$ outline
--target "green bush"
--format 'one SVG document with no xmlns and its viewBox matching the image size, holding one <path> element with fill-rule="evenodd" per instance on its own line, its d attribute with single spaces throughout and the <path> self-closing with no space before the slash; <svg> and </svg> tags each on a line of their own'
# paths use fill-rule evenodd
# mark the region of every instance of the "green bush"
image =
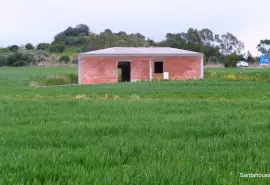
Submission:
<svg viewBox="0 0 270 185">
<path fill-rule="evenodd" d="M 67 63 L 71 61 L 70 60 L 69 56 L 65 55 L 63 56 L 61 56 L 59 60 L 59 62 L 63 62 Z"/>
<path fill-rule="evenodd" d="M 31 50 L 35 48 L 34 47 L 31 43 L 27 43 L 25 46 L 25 47 L 27 50 Z"/>
<path fill-rule="evenodd" d="M 47 53 L 44 51 L 32 49 L 33 50 L 22 49 L 20 49 L 16 52 L 15 52 L 7 54 L 1 54 L 0 52 L 1 62 L 8 66 L 13 66 L 17 67 L 20 66 L 25 66 L 34 64 L 38 64 L 38 63 L 46 60 L 47 58 Z M 4 65 L 2 64 L 0 64 L 0 65 Z"/>
<path fill-rule="evenodd" d="M 235 54 L 233 54 L 225 56 L 224 61 L 224 67 L 227 68 L 232 67 L 236 67 L 237 62 L 238 58 L 239 57 Z"/>
<path fill-rule="evenodd" d="M 67 75 L 71 80 L 72 84 L 78 84 L 78 75 L 77 74 L 69 73 L 71 74 L 67 74 Z"/>
<path fill-rule="evenodd" d="M 78 65 L 78 59 L 74 59 L 73 61 L 72 59 L 72 64 L 74 64 Z"/>
<path fill-rule="evenodd" d="M 65 44 L 62 42 L 55 42 L 50 46 L 49 50 L 52 52 L 56 52 L 60 53 L 64 52 L 65 48 Z"/>
<path fill-rule="evenodd" d="M 237 61 L 225 60 L 224 63 L 224 67 L 227 68 L 232 67 L 236 67 Z"/>
<path fill-rule="evenodd" d="M 6 66 L 7 64 L 7 58 L 4 56 L 0 56 L 0 68 L 2 66 Z"/>
<path fill-rule="evenodd" d="M 13 46 L 9 46 L 8 49 L 12 52 L 17 52 L 19 50 L 19 46 L 15 45 L 11 45 Z"/>
<path fill-rule="evenodd" d="M 76 74 L 68 74 L 62 75 L 54 74 L 50 74 L 46 76 L 44 76 L 35 81 L 32 81 L 30 84 L 30 86 L 45 86 L 60 85 L 77 84 L 78 84 L 78 75 Z"/>
<path fill-rule="evenodd" d="M 49 49 L 50 45 L 49 43 L 40 43 L 37 45 L 37 49 L 40 50 L 45 50 Z"/>
</svg>

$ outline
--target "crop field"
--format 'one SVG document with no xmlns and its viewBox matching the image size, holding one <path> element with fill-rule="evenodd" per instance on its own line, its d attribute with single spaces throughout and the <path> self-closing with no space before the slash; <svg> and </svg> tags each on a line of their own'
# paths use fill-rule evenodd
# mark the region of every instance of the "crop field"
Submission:
<svg viewBox="0 0 270 185">
<path fill-rule="evenodd" d="M 64 74 L 77 73 L 77 68 L 31 67 L 24 68 L 0 68 L 0 184 L 109 184 L 122 185 L 193 184 L 269 184 L 269 178 L 241 178 L 240 173 L 247 174 L 251 173 L 270 174 L 270 140 L 269 136 L 270 128 L 270 69 L 206 69 L 204 80 L 126 83 L 95 85 L 82 85 L 37 87 L 29 85 L 39 77 L 49 74 Z"/>
</svg>

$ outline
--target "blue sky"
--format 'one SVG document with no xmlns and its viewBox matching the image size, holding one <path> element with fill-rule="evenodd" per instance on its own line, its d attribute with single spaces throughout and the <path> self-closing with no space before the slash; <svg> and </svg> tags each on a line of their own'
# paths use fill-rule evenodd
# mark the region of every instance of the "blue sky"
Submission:
<svg viewBox="0 0 270 185">
<path fill-rule="evenodd" d="M 260 40 L 270 37 L 270 24 L 267 24 L 268 20 L 268 7 L 270 7 L 270 1 L 264 0 L 258 0 L 254 1 L 248 0 L 206 0 L 202 1 L 198 0 L 135 0 L 44 0 L 0 0 L 1 7 L 0 8 L 0 46 L 5 46 L 13 44 L 23 45 L 29 42 L 36 44 L 42 42 L 51 42 L 55 34 L 65 29 L 69 26 L 75 26 L 81 23 L 87 24 L 93 32 L 100 32 L 107 28 L 115 32 L 121 31 L 132 32 L 139 32 L 157 41 L 164 39 L 166 33 L 170 33 L 186 31 L 190 27 L 199 29 L 208 28 L 214 32 L 220 34 L 228 32 L 232 33 L 245 43 L 246 49 L 251 51 L 253 55 L 258 55 L 256 47 Z M 266 6 L 265 10 L 261 9 Z"/>
</svg>

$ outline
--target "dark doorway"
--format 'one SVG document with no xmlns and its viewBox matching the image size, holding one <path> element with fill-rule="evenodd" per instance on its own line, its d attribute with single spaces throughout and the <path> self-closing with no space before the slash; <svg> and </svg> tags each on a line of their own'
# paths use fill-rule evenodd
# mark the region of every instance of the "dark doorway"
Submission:
<svg viewBox="0 0 270 185">
<path fill-rule="evenodd" d="M 130 82 L 130 70 L 131 72 L 130 66 L 130 62 L 121 61 L 123 62 L 118 62 L 118 82 Z"/>
</svg>

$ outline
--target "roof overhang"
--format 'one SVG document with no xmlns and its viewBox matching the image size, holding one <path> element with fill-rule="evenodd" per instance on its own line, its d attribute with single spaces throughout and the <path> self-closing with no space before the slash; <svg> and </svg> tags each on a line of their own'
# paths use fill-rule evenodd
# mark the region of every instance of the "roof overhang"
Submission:
<svg viewBox="0 0 270 185">
<path fill-rule="evenodd" d="M 197 53 L 181 54 L 170 54 L 166 53 L 154 54 L 149 53 L 141 54 L 133 54 L 135 53 L 127 54 L 95 54 L 91 53 L 91 54 L 86 53 L 82 53 L 78 55 L 81 57 L 85 56 L 90 57 L 203 57 L 203 54 L 201 53 Z"/>
</svg>

